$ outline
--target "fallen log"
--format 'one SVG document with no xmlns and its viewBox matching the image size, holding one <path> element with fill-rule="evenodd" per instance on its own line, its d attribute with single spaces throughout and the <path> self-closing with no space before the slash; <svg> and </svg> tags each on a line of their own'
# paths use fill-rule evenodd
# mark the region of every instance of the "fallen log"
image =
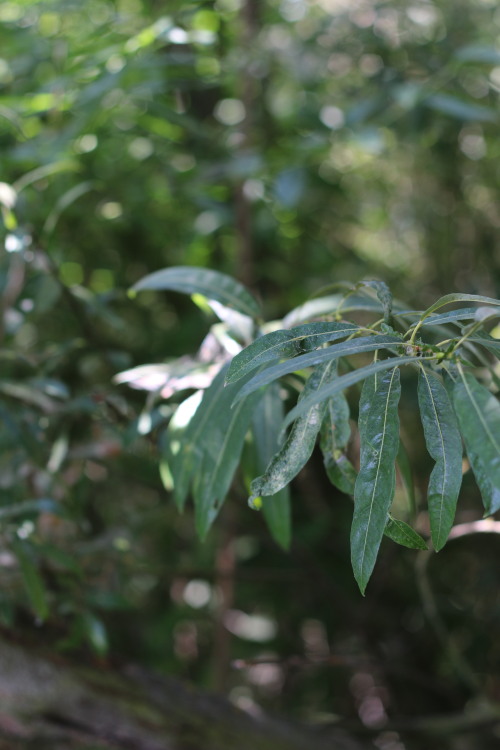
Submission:
<svg viewBox="0 0 500 750">
<path fill-rule="evenodd" d="M 21 645 L 0 636 L 0 750 L 193 750 L 324 750 L 369 750 L 373 745 L 336 729 L 323 729 L 277 719 L 264 715 L 252 716 L 234 706 L 223 697 L 202 692 L 173 679 L 156 676 L 140 668 L 132 667 L 114 670 L 106 666 L 74 664 L 52 653 L 45 654 L 37 647 Z"/>
</svg>

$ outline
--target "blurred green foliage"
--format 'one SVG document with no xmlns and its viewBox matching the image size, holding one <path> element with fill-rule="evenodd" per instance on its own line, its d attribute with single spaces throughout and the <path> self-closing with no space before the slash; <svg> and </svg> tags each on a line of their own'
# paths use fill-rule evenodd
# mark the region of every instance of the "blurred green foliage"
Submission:
<svg viewBox="0 0 500 750">
<path fill-rule="evenodd" d="M 458 648 L 481 671 L 480 690 L 469 684 L 427 624 L 416 594 L 411 553 L 385 553 L 370 602 L 358 603 L 350 576 L 346 535 L 352 509 L 309 469 L 296 485 L 296 539 L 289 557 L 276 549 L 259 519 L 238 497 L 202 547 L 195 541 L 191 515 L 179 516 L 158 477 L 156 440 L 171 414 L 165 404 L 156 403 L 148 430 L 141 421 L 143 397 L 112 385 L 113 375 L 130 366 L 168 359 L 196 349 L 209 326 L 202 313 L 186 299 L 147 291 L 132 302 L 125 291 L 145 274 L 176 264 L 213 267 L 241 279 L 262 299 L 268 317 L 278 317 L 323 285 L 375 276 L 384 279 L 402 300 L 423 307 L 450 290 L 500 297 L 498 167 L 499 9 L 491 0 L 398 1 L 352 0 L 220 0 L 204 2 L 120 0 L 53 1 L 19 0 L 0 4 L 1 301 L 0 458 L 0 616 L 6 628 L 36 618 L 60 647 L 123 654 L 228 690 L 241 706 L 259 702 L 309 718 L 346 716 L 378 732 L 387 716 L 458 710 L 476 694 L 493 696 L 500 686 L 490 665 L 498 663 L 498 576 L 475 540 L 454 541 L 438 558 L 451 574 L 435 581 L 444 615 Z M 419 430 L 408 428 L 415 463 L 427 471 Z M 465 490 L 477 516 L 478 493 L 466 474 Z M 401 406 L 409 425 L 415 410 L 410 392 Z M 229 658 L 255 659 L 228 674 Z M 463 586 L 454 585 L 456 569 L 467 571 Z M 496 551 L 494 537 L 483 546 Z M 477 740 L 487 749 L 490 736 Z"/>
</svg>

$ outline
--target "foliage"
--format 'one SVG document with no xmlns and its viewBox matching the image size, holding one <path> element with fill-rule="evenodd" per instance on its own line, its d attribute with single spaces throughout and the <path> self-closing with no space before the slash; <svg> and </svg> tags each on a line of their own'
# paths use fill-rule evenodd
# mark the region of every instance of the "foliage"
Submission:
<svg viewBox="0 0 500 750">
<path fill-rule="evenodd" d="M 414 2 L 366 0 L 172 0 L 167 4 L 148 0 L 24 1 L 0 3 L 0 359 L 0 626 L 17 634 L 35 621 L 45 644 L 83 654 L 116 655 L 232 693 L 232 697 L 313 721 L 343 717 L 371 732 L 374 700 L 396 723 L 476 706 L 498 696 L 498 593 L 496 521 L 477 521 L 483 495 L 492 510 L 498 505 L 497 478 L 486 474 L 496 452 L 495 377 L 487 369 L 499 352 L 486 319 L 460 346 L 464 375 L 455 385 L 441 376 L 452 360 L 438 366 L 389 345 L 419 320 L 393 304 L 378 282 L 351 292 L 359 278 L 383 278 L 412 311 L 453 290 L 500 297 L 498 187 L 498 7 L 489 0 Z M 387 357 L 411 356 L 401 367 L 400 433 L 393 504 L 366 599 L 358 596 L 349 563 L 348 541 L 359 450 L 356 422 L 375 379 L 355 380 L 377 350 L 380 369 L 372 372 L 380 386 Z M 287 430 L 303 424 L 309 444 L 321 404 L 311 404 L 304 380 L 313 368 L 333 387 L 343 377 L 352 385 L 330 395 L 310 459 L 291 483 L 263 501 L 261 514 L 248 512 L 244 498 L 288 440 L 282 422 L 296 406 L 306 409 Z M 186 486 L 193 476 L 182 471 L 184 430 L 200 433 L 205 472 L 216 470 L 216 441 L 238 461 L 231 494 L 202 545 L 198 543 Z M 193 304 L 181 294 L 142 290 L 131 300 L 125 290 L 157 268 L 207 268 L 238 278 L 253 295 L 241 311 L 228 307 L 227 289 L 218 300 L 214 275 Z M 440 515 L 440 492 L 452 498 L 459 478 L 448 468 L 457 452 L 453 439 L 443 448 L 435 415 L 466 438 L 461 493 L 451 539 L 437 557 L 398 548 L 387 537 L 416 547 L 433 532 L 436 548 L 444 541 L 449 515 Z M 441 333 L 424 321 L 414 338 L 433 345 L 473 323 L 481 302 L 462 302 L 430 313 Z M 223 363 L 232 383 L 215 394 L 213 433 L 190 419 Z M 210 498 L 231 480 L 230 465 L 220 464 L 211 486 L 189 488 L 207 507 L 197 526 L 212 522 Z M 217 406 L 249 388 L 234 419 Z M 132 381 L 152 389 L 146 401 L 116 374 L 133 370 Z M 251 345 L 261 330 L 272 347 L 253 361 Z M 353 345 L 367 349 L 331 360 L 323 351 Z M 470 747 L 494 748 L 499 740 L 474 733 Z M 197 355 L 207 322 L 212 312 L 221 317 Z M 470 439 L 467 428 L 479 411 L 489 415 Z M 306 354 L 310 365 L 297 373 L 287 367 Z M 250 393 L 255 384 L 277 374 L 285 374 Z M 458 748 L 451 734 L 437 746 Z M 459 659 L 472 664 L 476 687 Z M 405 749 L 419 744 L 400 735 Z M 366 422 L 365 434 L 376 431 L 376 422 Z M 376 745 L 393 741 L 381 732 Z M 327 287 L 340 278 L 350 284 Z"/>
<path fill-rule="evenodd" d="M 261 324 L 258 305 L 237 282 L 220 273 L 188 268 L 174 268 L 154 273 L 135 284 L 135 290 L 168 289 L 203 297 L 223 322 L 214 325 L 209 336 L 216 348 L 217 374 L 184 422 L 184 430 L 167 433 L 165 450 L 175 492 L 181 507 L 191 486 L 199 535 L 204 537 L 222 505 L 241 458 L 245 476 L 250 473 L 242 453 L 245 435 L 249 431 L 256 452 L 263 434 L 256 430 L 251 417 L 266 388 L 281 378 L 296 375 L 283 382 L 299 392 L 299 400 L 284 420 L 281 433 L 292 423 L 290 433 L 276 449 L 260 477 L 251 480 L 249 504 L 254 508 L 265 508 L 271 497 L 284 490 L 311 457 L 319 432 L 329 478 L 340 490 L 353 492 L 354 510 L 351 533 L 351 555 L 354 574 L 363 594 L 372 572 L 384 532 L 403 545 L 422 549 L 426 545 L 415 531 L 390 516 L 396 481 L 396 465 L 400 442 L 398 407 L 401 392 L 400 369 L 409 365 L 418 375 L 418 400 L 427 448 L 435 463 L 429 480 L 428 503 L 431 538 L 437 552 L 444 546 L 453 524 L 462 475 L 462 437 L 488 516 L 500 509 L 500 406 L 495 395 L 468 370 L 479 370 L 493 386 L 498 386 L 498 340 L 485 331 L 485 324 L 500 317 L 500 300 L 470 294 L 448 294 L 423 311 L 406 310 L 394 304 L 388 287 L 382 281 L 364 281 L 350 287 L 341 296 L 313 300 L 323 305 L 322 314 L 329 320 L 321 320 L 307 307 L 290 312 L 290 318 L 313 321 L 283 329 L 283 321 Z M 346 453 L 350 430 L 345 389 L 364 380 L 357 419 L 360 444 L 358 477 Z M 287 546 L 290 509 L 284 500 L 275 509 L 269 525 L 277 540 Z M 366 297 L 372 304 L 375 322 L 346 321 L 345 303 L 349 304 L 350 316 L 366 309 Z M 355 366 L 348 357 L 374 351 L 374 362 Z M 460 307 L 444 313 L 439 311 L 452 303 L 481 303 L 476 307 Z M 162 367 L 158 374 L 165 379 L 158 391 L 169 384 L 169 368 Z M 245 334 L 254 327 L 256 339 L 245 347 Z M 134 371 L 121 375 L 124 380 L 134 381 Z M 280 390 L 272 390 L 272 399 L 280 400 Z M 346 487 L 346 471 L 353 485 Z M 360 295 L 360 305 L 353 301 L 354 295 Z"/>
</svg>

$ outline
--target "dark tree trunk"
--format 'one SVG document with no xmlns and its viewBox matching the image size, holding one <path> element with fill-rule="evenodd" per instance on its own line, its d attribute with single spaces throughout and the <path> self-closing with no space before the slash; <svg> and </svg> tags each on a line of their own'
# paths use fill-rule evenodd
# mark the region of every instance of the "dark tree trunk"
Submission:
<svg viewBox="0 0 500 750">
<path fill-rule="evenodd" d="M 263 716 L 253 717 L 233 706 L 222 697 L 202 693 L 171 679 L 157 677 L 133 667 L 115 671 L 106 667 L 73 665 L 57 656 L 47 656 L 34 648 L 12 643 L 0 637 L 0 750 L 105 750 L 112 748 L 127 750 L 309 750 L 365 750 L 373 746 L 336 730 L 316 729 Z"/>
</svg>

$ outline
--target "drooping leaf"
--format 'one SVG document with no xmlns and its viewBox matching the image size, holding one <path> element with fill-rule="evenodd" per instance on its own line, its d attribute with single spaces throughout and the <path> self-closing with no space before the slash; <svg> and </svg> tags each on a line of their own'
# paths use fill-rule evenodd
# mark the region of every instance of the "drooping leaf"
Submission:
<svg viewBox="0 0 500 750">
<path fill-rule="evenodd" d="M 205 535 L 223 503 L 239 461 L 245 436 L 248 429 L 253 409 L 261 394 L 242 400 L 236 407 L 230 408 L 237 389 L 235 385 L 224 386 L 226 366 L 218 374 L 211 385 L 204 393 L 199 404 L 188 399 L 182 406 L 185 412 L 174 416 L 174 423 L 169 426 L 166 437 L 167 462 L 170 469 L 174 486 L 174 496 L 178 507 L 182 508 L 192 486 L 197 528 L 200 537 Z M 183 427 L 182 421 L 187 421 L 187 426 Z"/>
<path fill-rule="evenodd" d="M 49 614 L 49 609 L 46 594 L 45 586 L 31 553 L 31 546 L 25 542 L 17 539 L 12 545 L 15 554 L 19 563 L 23 581 L 31 606 L 38 619 L 42 622 L 46 620 Z"/>
<path fill-rule="evenodd" d="M 421 367 L 419 372 L 418 393 L 419 404 L 426 445 L 430 455 L 436 461 L 430 477 L 428 488 L 428 505 L 432 542 L 437 552 L 444 546 L 453 523 L 462 479 L 462 445 L 457 422 L 446 389 L 437 376 L 427 368 Z"/>
<path fill-rule="evenodd" d="M 221 370 L 211 385 L 204 393 L 201 401 L 183 434 L 174 458 L 171 463 L 171 467 L 174 484 L 174 496 L 178 507 L 182 508 L 188 495 L 191 484 L 195 475 L 202 463 L 204 451 L 204 443 L 209 433 L 211 421 L 216 413 L 224 408 L 224 399 L 226 395 L 224 387 L 224 378 L 225 370 Z"/>
<path fill-rule="evenodd" d="M 408 453 L 402 440 L 400 440 L 400 444 L 396 461 L 397 465 L 408 499 L 410 508 L 413 515 L 416 513 L 416 504 L 415 491 L 411 464 Z"/>
<path fill-rule="evenodd" d="M 209 386 L 220 367 L 220 362 L 210 364 L 201 362 L 191 357 L 183 357 L 168 363 L 160 363 L 148 365 L 141 365 L 116 374 L 113 379 L 116 384 L 126 384 L 131 388 L 161 393 L 162 398 L 168 398 L 176 392 L 189 389 L 201 389 Z"/>
<path fill-rule="evenodd" d="M 101 619 L 97 617 L 92 613 L 88 611 L 81 615 L 81 620 L 86 637 L 94 650 L 97 654 L 103 656 L 109 651 L 109 641 L 106 627 Z"/>
<path fill-rule="evenodd" d="M 10 382 L 5 380 L 0 382 L 0 391 L 10 397 L 34 406 L 47 414 L 51 414 L 57 411 L 59 405 L 55 400 L 48 396 L 38 388 L 26 383 L 16 382 Z"/>
<path fill-rule="evenodd" d="M 203 455 L 201 463 L 196 471 L 193 493 L 197 533 L 204 538 L 220 509 L 232 482 L 234 474 L 239 463 L 245 437 L 248 431 L 255 406 L 263 394 L 255 393 L 238 402 L 233 408 L 230 407 L 234 394 L 229 386 L 222 392 L 217 408 L 213 413 L 202 441 Z"/>
<path fill-rule="evenodd" d="M 273 495 L 288 484 L 297 474 L 311 456 L 321 424 L 325 409 L 325 405 L 315 405 L 300 419 L 293 426 L 282 448 L 275 454 L 263 475 L 255 479 L 251 485 L 251 498 Z M 315 369 L 308 379 L 301 395 L 305 399 L 309 393 L 313 392 L 336 376 L 336 366 L 332 363 L 327 363 Z"/>
<path fill-rule="evenodd" d="M 332 484 L 347 494 L 353 494 L 356 475 L 356 471 L 346 455 L 346 450 L 351 434 L 351 428 L 349 419 L 350 413 L 349 406 L 344 394 L 340 392 L 331 397 L 326 403 L 325 414 L 321 428 L 321 436 L 320 445 L 323 455 L 325 469 Z"/>
<path fill-rule="evenodd" d="M 324 401 L 335 394 L 360 381 L 365 379 L 370 376 L 391 368 L 402 365 L 411 363 L 415 364 L 415 357 L 397 357 L 375 362 L 371 364 L 348 373 L 338 378 L 310 395 L 298 403 L 286 416 L 281 429 L 285 429 L 293 421 L 304 414 L 304 412 L 314 404 Z"/>
<path fill-rule="evenodd" d="M 279 359 L 289 359 L 305 352 L 311 351 L 323 344 L 348 336 L 358 329 L 357 324 L 341 322 L 320 322 L 300 326 L 290 329 L 274 331 L 259 338 L 234 357 L 230 365 L 226 379 L 227 383 L 234 382 L 262 364 Z"/>
<path fill-rule="evenodd" d="M 226 306 L 252 318 L 259 318 L 260 310 L 258 303 L 243 285 L 225 274 L 204 268 L 185 266 L 178 266 L 161 270 L 148 275 L 135 284 L 132 288 L 133 291 L 149 290 L 171 290 L 191 295 L 200 294 L 211 300 L 216 300 Z"/>
<path fill-rule="evenodd" d="M 432 109 L 451 116 L 457 119 L 464 121 L 494 122 L 497 121 L 497 113 L 492 109 L 479 105 L 464 101 L 452 95 L 441 93 L 437 93 L 429 96 L 423 101 L 425 105 Z"/>
<path fill-rule="evenodd" d="M 398 406 L 401 389 L 399 369 L 395 367 L 382 376 L 381 382 L 376 392 L 362 432 L 362 445 L 360 470 L 356 481 L 354 497 L 354 510 L 351 534 L 351 557 L 354 575 L 363 594 L 374 567 L 381 541 L 386 525 L 395 487 L 395 462 L 399 446 L 399 429 Z"/>
<path fill-rule="evenodd" d="M 462 62 L 486 63 L 487 64 L 496 65 L 500 64 L 500 52 L 496 47 L 479 44 L 471 44 L 460 48 L 454 53 L 454 57 Z"/>
<path fill-rule="evenodd" d="M 366 445 L 365 434 L 368 416 L 372 405 L 374 397 L 380 383 L 382 376 L 376 372 L 366 377 L 364 381 L 361 391 L 358 416 L 358 427 L 360 442 L 360 450 L 364 450 Z"/>
<path fill-rule="evenodd" d="M 164 445 L 163 460 L 168 468 L 160 468 L 161 473 L 173 485 L 174 499 L 179 510 L 182 511 L 189 491 L 189 485 L 194 469 L 192 447 L 186 439 L 186 432 L 191 421 L 196 413 L 204 395 L 203 391 L 197 391 L 179 405 L 170 421 L 164 436 Z M 210 393 L 205 395 L 208 400 L 214 394 Z"/>
<path fill-rule="evenodd" d="M 250 343 L 253 337 L 255 324 L 253 319 L 247 315 L 245 315 L 232 308 L 225 305 L 215 299 L 210 299 L 206 301 L 209 307 L 221 321 L 227 325 L 229 331 L 235 335 L 239 341 L 246 345 Z"/>
<path fill-rule="evenodd" d="M 384 315 L 384 323 L 390 323 L 392 312 L 393 298 L 389 288 L 385 282 L 377 280 L 363 280 L 360 285 L 360 287 L 364 286 L 375 290 L 377 297 L 381 303 Z"/>
<path fill-rule="evenodd" d="M 481 492 L 484 506 L 487 514 L 492 514 L 500 509 L 500 404 L 497 398 L 471 374 L 459 371 L 459 377 L 453 389 L 453 402 L 469 460 Z"/>
<path fill-rule="evenodd" d="M 384 530 L 384 534 L 393 541 L 403 546 L 413 549 L 427 549 L 427 545 L 424 539 L 410 526 L 404 522 L 389 515 L 389 517 Z"/>
<path fill-rule="evenodd" d="M 261 399 L 255 407 L 252 422 L 252 430 L 254 439 L 257 462 L 257 471 L 264 472 L 272 458 L 281 447 L 280 436 L 280 428 L 284 413 L 283 403 L 278 384 L 273 382 L 265 391 Z M 270 532 L 277 543 L 285 549 L 289 548 L 291 537 L 291 515 L 289 486 L 285 486 L 274 495 L 261 498 L 263 514 Z"/>
<path fill-rule="evenodd" d="M 333 454 L 333 459 L 325 459 L 325 468 L 330 482 L 342 492 L 349 495 L 353 495 L 357 472 L 353 465 L 345 453 L 339 450 Z"/>
<path fill-rule="evenodd" d="M 397 337 L 390 335 L 372 335 L 374 336 L 361 337 L 316 351 L 306 353 L 264 369 L 249 380 L 238 393 L 236 401 L 263 386 L 287 374 L 347 356 L 393 346 L 401 342 Z M 313 391 L 311 399 L 316 395 Z M 303 414 L 307 409 L 302 409 Z"/>
<path fill-rule="evenodd" d="M 47 234 L 51 234 L 54 230 L 63 212 L 71 205 L 83 195 L 96 188 L 96 183 L 93 181 L 84 181 L 72 187 L 60 197 L 55 206 L 47 218 L 42 231 Z"/>
</svg>

